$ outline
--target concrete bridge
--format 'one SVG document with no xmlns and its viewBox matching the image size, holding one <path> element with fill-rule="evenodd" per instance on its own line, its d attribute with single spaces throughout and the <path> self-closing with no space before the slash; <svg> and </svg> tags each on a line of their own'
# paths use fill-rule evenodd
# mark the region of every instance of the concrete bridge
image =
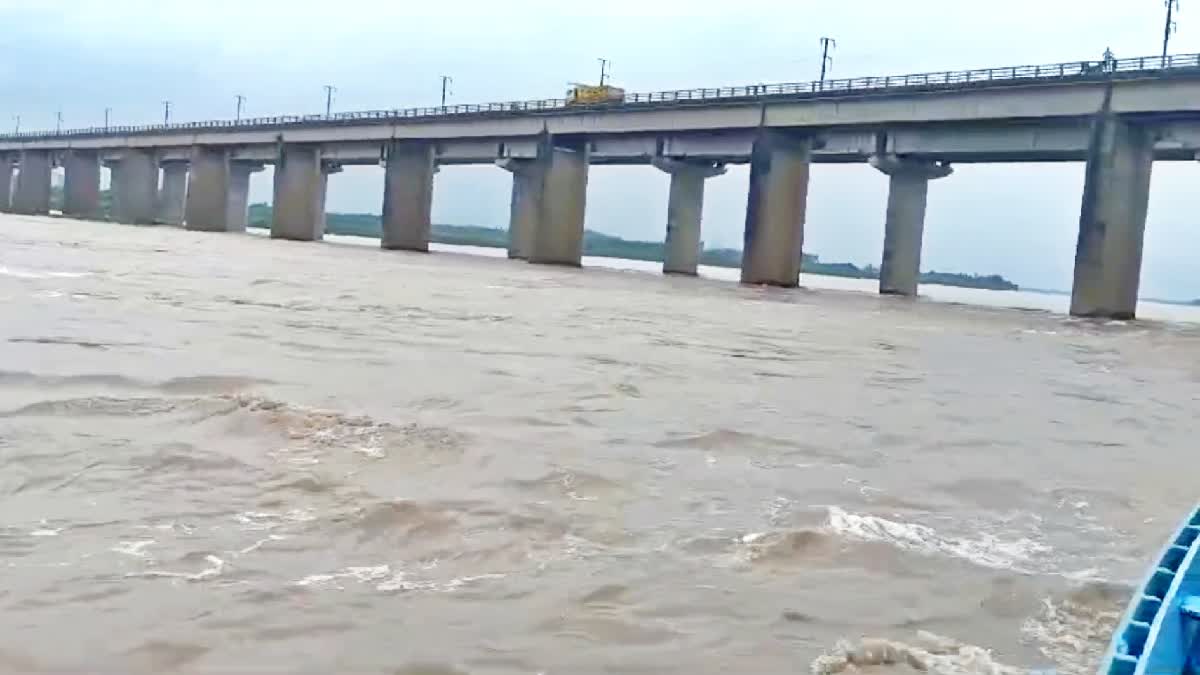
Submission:
<svg viewBox="0 0 1200 675">
<path fill-rule="evenodd" d="M 181 224 L 192 230 L 232 231 L 245 229 L 249 175 L 269 163 L 275 165 L 272 237 L 317 241 L 324 233 L 324 202 L 328 175 L 351 163 L 384 165 L 383 248 L 428 251 L 432 192 L 437 165 L 493 163 L 513 174 L 509 255 L 535 263 L 580 265 L 587 179 L 590 164 L 646 164 L 671 174 L 664 272 L 696 274 L 704 183 L 731 163 L 750 164 L 741 280 L 746 283 L 796 286 L 800 270 L 809 170 L 813 162 L 866 162 L 890 177 L 880 287 L 881 293 L 916 294 L 928 181 L 950 176 L 953 162 L 1086 161 L 1071 307 L 1072 315 L 1132 318 L 1136 305 L 1151 168 L 1154 161 L 1194 161 L 1200 151 L 1200 54 L 811 82 L 631 94 L 624 102 L 582 106 L 559 99 L 412 109 L 26 133 L 0 136 L 0 209 L 27 214 L 49 214 L 51 169 L 63 166 L 66 216 L 98 217 L 101 165 L 112 168 L 113 218 L 119 222 Z"/>
</svg>

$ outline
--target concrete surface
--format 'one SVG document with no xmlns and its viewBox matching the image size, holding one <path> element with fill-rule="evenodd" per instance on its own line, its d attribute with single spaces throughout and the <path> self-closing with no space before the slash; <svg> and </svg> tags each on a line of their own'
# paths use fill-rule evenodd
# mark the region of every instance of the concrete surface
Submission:
<svg viewBox="0 0 1200 675">
<path fill-rule="evenodd" d="M 1127 319 L 1135 317 L 1153 156 L 1151 132 L 1145 128 L 1127 124 L 1111 113 L 1102 113 L 1094 123 L 1090 156 L 1087 164 L 1081 208 L 1070 313 L 1076 316 Z"/>
<path fill-rule="evenodd" d="M 948 176 L 952 171 L 950 166 L 929 161 L 899 158 L 894 155 L 881 155 L 871 158 L 871 165 L 889 177 L 889 189 L 885 220 L 885 235 L 879 279 L 879 293 L 912 296 L 917 294 L 928 186 L 930 180 Z"/>
<path fill-rule="evenodd" d="M 159 192 L 157 221 L 161 223 L 173 225 L 183 225 L 187 198 L 189 171 L 189 165 L 187 161 L 163 161 L 161 165 L 162 169 L 162 184 Z"/>
<path fill-rule="evenodd" d="M 434 147 L 427 143 L 396 142 L 390 145 L 387 151 L 382 212 L 382 228 L 381 247 L 385 249 L 397 249 L 424 252 L 429 250 L 434 169 Z"/>
<path fill-rule="evenodd" d="M 48 151 L 31 150 L 22 152 L 15 187 L 11 202 L 11 209 L 14 213 L 30 215 L 45 215 L 49 213 L 51 185 L 52 157 Z"/>
<path fill-rule="evenodd" d="M 793 287 L 797 286 L 801 263 L 811 147 L 811 139 L 770 130 L 763 130 L 755 144 L 751 162 L 750 181 L 746 210 L 741 281 L 745 283 Z"/>
<path fill-rule="evenodd" d="M 284 145 L 281 149 L 274 176 L 273 220 L 270 237 L 303 241 L 321 240 L 324 236 L 325 222 L 324 206 L 327 183 L 327 174 L 323 168 L 320 147 L 315 145 Z"/>
<path fill-rule="evenodd" d="M 100 192 L 100 176 L 101 170 L 99 154 L 95 151 L 78 150 L 65 153 L 63 157 L 64 177 L 62 214 L 77 218 L 94 219 L 101 217 Z"/>
<path fill-rule="evenodd" d="M 112 217 L 117 222 L 131 224 L 154 224 L 158 201 L 159 171 L 157 158 L 152 150 L 129 149 L 112 168 Z"/>
<path fill-rule="evenodd" d="M 538 227 L 542 187 L 541 164 L 534 159 L 509 159 L 497 161 L 498 165 L 511 173 L 513 179 L 510 207 L 508 257 L 515 259 L 528 259 Z"/>
<path fill-rule="evenodd" d="M 559 144 L 547 138 L 543 143 L 539 159 L 541 184 L 536 230 L 532 238 L 529 256 L 530 263 L 575 266 L 581 265 L 589 162 L 587 143 Z"/>
<path fill-rule="evenodd" d="M 702 243 L 701 227 L 705 181 L 709 178 L 724 174 L 726 170 L 723 166 L 700 162 L 692 162 L 662 158 L 653 160 L 653 165 L 671 176 L 669 191 L 663 272 L 668 274 L 697 275 Z"/>
</svg>

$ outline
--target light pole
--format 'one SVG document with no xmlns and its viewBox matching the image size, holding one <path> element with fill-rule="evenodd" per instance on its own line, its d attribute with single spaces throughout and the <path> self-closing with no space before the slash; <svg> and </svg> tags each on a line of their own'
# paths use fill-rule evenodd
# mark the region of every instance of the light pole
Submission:
<svg viewBox="0 0 1200 675">
<path fill-rule="evenodd" d="M 106 107 L 104 110 L 104 128 L 107 133 L 110 125 L 110 116 L 112 109 L 111 107 Z"/>
<path fill-rule="evenodd" d="M 599 82 L 600 86 L 604 86 L 609 78 L 611 69 L 611 61 L 604 58 L 597 58 L 601 66 L 600 75 L 600 80 Z"/>
<path fill-rule="evenodd" d="M 448 94 L 454 93 L 447 88 L 453 83 L 453 79 L 451 76 L 443 75 L 441 77 L 441 106 L 446 107 L 447 98 Z"/>
<path fill-rule="evenodd" d="M 333 95 L 337 90 L 333 85 L 323 85 L 326 92 L 326 117 L 331 117 L 331 110 Z"/>
<path fill-rule="evenodd" d="M 21 118 L 19 114 L 14 116 L 15 121 L 15 125 L 14 134 L 19 134 L 20 130 Z"/>
<path fill-rule="evenodd" d="M 822 46 L 822 51 L 820 77 L 820 81 L 824 82 L 826 77 L 827 67 L 831 65 L 833 58 L 828 54 L 831 47 L 836 48 L 836 42 L 833 38 L 827 37 L 821 37 L 820 42 Z"/>
<path fill-rule="evenodd" d="M 240 121 L 243 107 L 246 97 L 242 95 L 238 94 L 236 97 L 237 104 L 236 105 L 236 114 L 235 121 Z"/>
<path fill-rule="evenodd" d="M 170 117 L 171 103 L 168 99 L 163 101 L 164 109 L 164 125 L 169 125 L 170 121 Z"/>
<path fill-rule="evenodd" d="M 61 110 L 56 112 L 56 134 L 61 133 L 63 117 Z"/>
<path fill-rule="evenodd" d="M 1165 5 L 1167 10 L 1164 31 L 1162 54 L 1164 65 L 1168 56 L 1168 46 L 1170 37 L 1176 28 L 1176 23 L 1173 19 L 1173 12 L 1179 11 L 1179 0 L 1165 0 Z"/>
</svg>

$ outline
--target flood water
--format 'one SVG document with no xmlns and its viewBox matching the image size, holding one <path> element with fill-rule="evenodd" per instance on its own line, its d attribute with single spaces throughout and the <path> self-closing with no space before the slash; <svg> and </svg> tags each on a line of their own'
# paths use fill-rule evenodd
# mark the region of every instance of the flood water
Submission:
<svg viewBox="0 0 1200 675">
<path fill-rule="evenodd" d="M 457 253 L 408 254 L 334 242 L 316 243 L 0 215 L 0 672 L 118 671 L 123 672 L 586 673 L 835 673 L 867 660 L 866 672 L 1004 673 L 1051 667 L 1072 675 L 1091 671 L 1142 569 L 1196 497 L 1195 443 L 1200 328 L 1187 323 L 1094 323 L 1053 313 L 886 298 L 860 292 L 747 288 L 716 280 L 667 278 L 635 271 L 557 269 Z"/>
</svg>

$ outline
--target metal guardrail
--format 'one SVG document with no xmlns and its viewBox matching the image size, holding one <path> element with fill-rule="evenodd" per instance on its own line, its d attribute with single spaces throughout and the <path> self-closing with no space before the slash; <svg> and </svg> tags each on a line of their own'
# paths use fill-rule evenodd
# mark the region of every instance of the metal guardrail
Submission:
<svg viewBox="0 0 1200 675">
<path fill-rule="evenodd" d="M 0 135 L 0 141 L 18 141 L 59 139 L 86 136 L 114 136 L 238 129 L 245 130 L 319 124 L 330 125 L 359 121 L 393 121 L 466 115 L 541 113 L 552 111 L 626 110 L 652 106 L 724 101 L 735 102 L 779 97 L 796 98 L 822 97 L 913 90 L 951 90 L 1040 81 L 1086 81 L 1154 74 L 1170 74 L 1182 71 L 1200 69 L 1200 54 L 1140 57 L 1103 61 L 1079 61 L 1051 64 L 840 79 L 804 82 L 690 89 L 628 94 L 623 101 L 582 105 L 559 98 L 480 104 L 468 104 L 297 116 L 293 115 L 166 124 L 96 127 L 56 131 L 35 131 Z"/>
</svg>

